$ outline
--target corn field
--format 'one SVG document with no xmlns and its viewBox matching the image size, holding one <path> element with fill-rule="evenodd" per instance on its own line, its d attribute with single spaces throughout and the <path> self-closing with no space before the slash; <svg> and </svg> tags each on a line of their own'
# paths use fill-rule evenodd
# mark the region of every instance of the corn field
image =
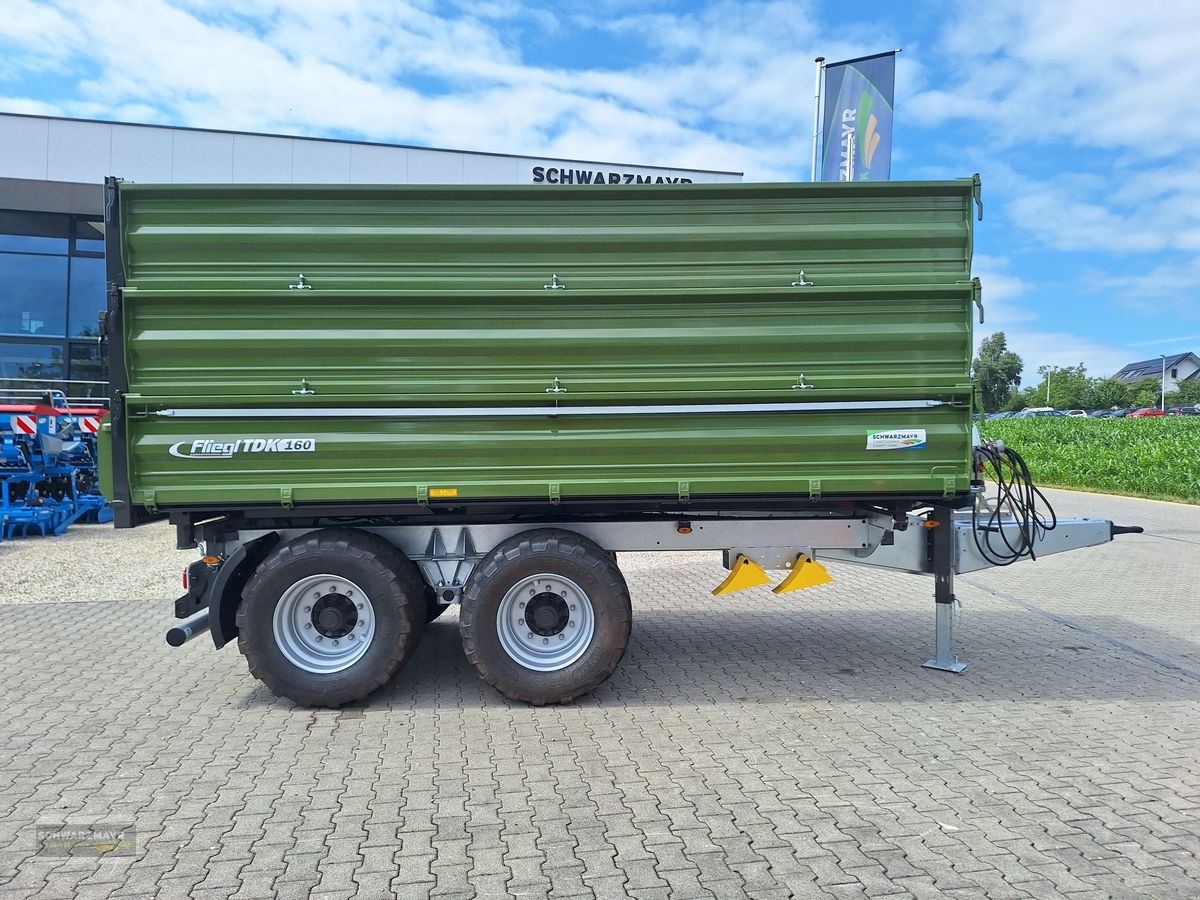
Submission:
<svg viewBox="0 0 1200 900">
<path fill-rule="evenodd" d="M 1200 503 L 1200 417 L 1174 417 L 1131 419 L 1094 419 L 1048 417 L 1022 420 L 995 420 L 978 423 L 983 438 L 1001 440 L 1025 457 L 1037 484 Z"/>
</svg>

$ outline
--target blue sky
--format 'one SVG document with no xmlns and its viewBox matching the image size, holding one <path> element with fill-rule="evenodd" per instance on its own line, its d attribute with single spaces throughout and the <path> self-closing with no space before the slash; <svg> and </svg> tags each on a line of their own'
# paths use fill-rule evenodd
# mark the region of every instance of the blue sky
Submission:
<svg viewBox="0 0 1200 900">
<path fill-rule="evenodd" d="M 0 111 L 352 138 L 476 150 L 744 171 L 748 180 L 806 180 L 809 170 L 814 56 L 839 59 L 903 47 L 898 63 L 893 179 L 983 176 L 986 218 L 977 232 L 976 272 L 982 277 L 988 318 L 977 337 L 1003 328 L 1026 363 L 1026 381 L 1037 381 L 1036 366 L 1085 363 L 1093 374 L 1110 374 L 1127 361 L 1200 348 L 1200 165 L 1200 4 L 1194 0 L 1007 2 L 676 2 L 596 0 L 588 4 L 485 0 L 437 3 L 382 0 L 267 0 L 237 4 L 203 0 L 4 0 L 0 44 Z"/>
</svg>

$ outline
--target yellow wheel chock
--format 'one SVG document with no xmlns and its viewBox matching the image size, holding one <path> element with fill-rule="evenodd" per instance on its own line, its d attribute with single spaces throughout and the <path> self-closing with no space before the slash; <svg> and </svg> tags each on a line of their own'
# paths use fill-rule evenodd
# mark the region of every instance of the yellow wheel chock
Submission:
<svg viewBox="0 0 1200 900">
<path fill-rule="evenodd" d="M 743 555 L 739 554 L 727 577 L 719 586 L 712 590 L 712 595 L 717 596 L 765 584 L 769 584 L 772 580 L 760 565 Z"/>
<path fill-rule="evenodd" d="M 833 580 L 824 566 L 807 555 L 802 554 L 797 557 L 792 570 L 780 584 L 773 588 L 773 593 L 782 594 L 831 582 Z"/>
</svg>

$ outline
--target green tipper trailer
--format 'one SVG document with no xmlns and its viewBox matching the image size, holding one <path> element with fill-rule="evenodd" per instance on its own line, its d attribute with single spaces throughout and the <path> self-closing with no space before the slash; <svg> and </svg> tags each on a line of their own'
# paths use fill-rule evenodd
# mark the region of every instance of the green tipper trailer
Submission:
<svg viewBox="0 0 1200 900">
<path fill-rule="evenodd" d="M 390 679 L 410 654 L 426 621 L 458 602 L 465 649 L 485 679 L 509 696 L 535 702 L 564 701 L 596 686 L 616 668 L 630 635 L 630 603 L 614 550 L 722 549 L 731 572 L 721 591 L 763 582 L 766 568 L 786 570 L 782 591 L 827 579 L 817 556 L 935 573 L 939 602 L 937 668 L 960 669 L 950 646 L 951 573 L 993 563 L 973 521 L 981 486 L 972 423 L 972 317 L 983 308 L 970 270 L 978 177 L 948 182 L 567 187 L 140 185 L 108 180 L 109 298 L 106 325 L 113 385 L 111 420 L 103 435 L 105 485 L 121 528 L 169 515 L 182 547 L 203 549 L 175 614 L 188 620 L 168 635 L 176 643 L 209 629 L 218 648 L 236 636 L 254 674 L 276 691 L 305 703 L 337 705 L 363 696 Z M 1001 543 L 1041 553 L 1111 539 L 1110 523 L 1084 520 L 1066 544 L 1026 516 L 994 526 Z"/>
</svg>

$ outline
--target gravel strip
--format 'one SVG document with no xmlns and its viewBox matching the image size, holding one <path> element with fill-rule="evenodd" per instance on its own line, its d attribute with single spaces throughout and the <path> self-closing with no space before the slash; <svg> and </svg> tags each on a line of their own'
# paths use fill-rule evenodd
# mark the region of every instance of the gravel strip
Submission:
<svg viewBox="0 0 1200 900">
<path fill-rule="evenodd" d="M 131 529 L 116 530 L 110 525 L 74 525 L 64 535 L 56 537 L 22 537 L 0 543 L 0 604 L 127 600 L 172 601 L 181 594 L 181 574 L 184 567 L 198 557 L 197 550 L 176 551 L 174 529 L 165 521 Z"/>
</svg>

